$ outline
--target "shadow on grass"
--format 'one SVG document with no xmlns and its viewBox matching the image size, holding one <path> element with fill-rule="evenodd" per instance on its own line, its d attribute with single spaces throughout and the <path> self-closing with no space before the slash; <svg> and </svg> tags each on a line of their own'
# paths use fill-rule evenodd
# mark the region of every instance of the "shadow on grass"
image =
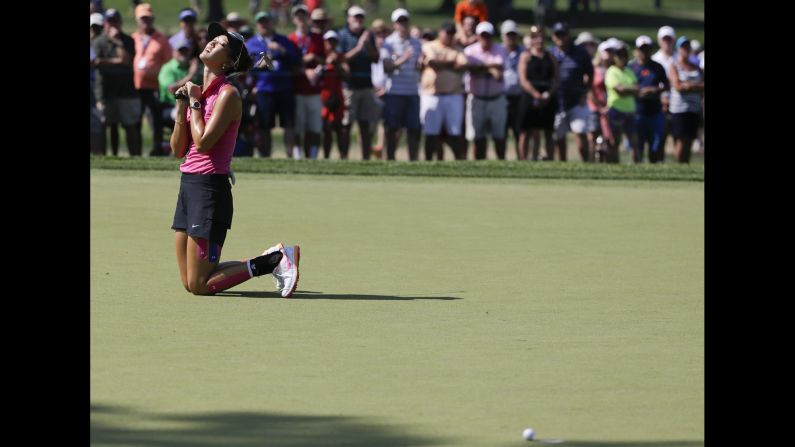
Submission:
<svg viewBox="0 0 795 447">
<path fill-rule="evenodd" d="M 290 299 L 301 299 L 320 300 L 324 299 L 331 300 L 398 300 L 402 301 L 409 300 L 460 300 L 463 299 L 459 297 L 441 296 L 404 296 L 382 295 L 348 294 L 325 294 L 321 292 L 307 291 L 296 291 Z M 245 298 L 277 298 L 282 299 L 281 295 L 277 292 L 235 291 L 217 292 L 215 296 L 221 296 Z"/>
<path fill-rule="evenodd" d="M 704 447 L 704 441 L 612 441 L 599 441 L 577 440 L 568 440 L 536 438 L 533 445 L 549 446 L 572 447 Z"/>
<path fill-rule="evenodd" d="M 402 428 L 369 422 L 362 418 L 339 416 L 290 415 L 261 412 L 223 412 L 188 414 L 161 414 L 143 413 L 122 407 L 96 404 L 91 404 L 90 445 L 123 445 L 149 447 L 172 447 L 181 446 L 204 447 L 239 446 L 288 447 L 304 447 L 330 445 L 353 447 L 398 447 L 439 445 L 441 440 L 409 434 Z M 178 425 L 178 428 L 133 428 L 99 419 L 124 417 L 149 424 L 154 421 Z"/>
</svg>

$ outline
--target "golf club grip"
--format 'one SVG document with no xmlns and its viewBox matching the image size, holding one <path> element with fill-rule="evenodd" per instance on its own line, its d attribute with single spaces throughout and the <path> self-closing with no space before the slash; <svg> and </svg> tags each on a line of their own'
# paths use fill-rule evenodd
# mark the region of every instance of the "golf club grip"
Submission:
<svg viewBox="0 0 795 447">
<path fill-rule="evenodd" d="M 187 95 L 186 95 L 183 93 L 179 92 L 175 94 L 175 98 L 177 99 L 186 100 L 188 99 Z"/>
</svg>

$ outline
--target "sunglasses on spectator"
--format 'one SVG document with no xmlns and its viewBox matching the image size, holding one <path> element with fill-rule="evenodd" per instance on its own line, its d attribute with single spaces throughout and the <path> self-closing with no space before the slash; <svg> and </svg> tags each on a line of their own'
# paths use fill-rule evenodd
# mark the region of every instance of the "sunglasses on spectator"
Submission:
<svg viewBox="0 0 795 447">
<path fill-rule="evenodd" d="M 362 20 L 366 17 L 362 14 L 358 14 L 353 17 L 360 20 Z"/>
</svg>

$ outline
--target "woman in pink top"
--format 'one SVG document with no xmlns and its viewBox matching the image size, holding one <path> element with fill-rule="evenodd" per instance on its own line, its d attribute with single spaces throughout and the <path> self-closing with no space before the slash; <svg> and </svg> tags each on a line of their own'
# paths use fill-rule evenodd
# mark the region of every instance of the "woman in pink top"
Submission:
<svg viewBox="0 0 795 447">
<path fill-rule="evenodd" d="M 227 32 L 219 23 L 210 23 L 208 30 L 209 42 L 199 56 L 204 65 L 204 81 L 202 86 L 189 82 L 176 91 L 177 120 L 170 141 L 172 150 L 177 158 L 187 157 L 179 169 L 182 173 L 177 203 L 172 227 L 175 231 L 177 260 L 182 282 L 186 290 L 197 295 L 211 295 L 239 284 L 255 276 L 273 273 L 283 297 L 290 297 L 297 287 L 298 276 L 299 246 L 285 248 L 281 243 L 266 250 L 262 255 L 247 260 L 219 263 L 222 247 L 232 220 L 233 208 L 230 180 L 232 155 L 242 114 L 242 101 L 239 93 L 226 78 L 244 73 L 254 65 L 246 49 L 243 37 L 236 32 Z"/>
<path fill-rule="evenodd" d="M 612 63 L 612 56 L 615 50 L 610 40 L 600 43 L 593 61 L 594 73 L 592 88 L 588 94 L 588 106 L 591 111 L 591 115 L 588 127 L 591 152 L 589 161 L 606 162 L 607 152 L 607 142 L 613 138 L 607 119 L 607 93 L 605 83 L 605 73 Z"/>
</svg>

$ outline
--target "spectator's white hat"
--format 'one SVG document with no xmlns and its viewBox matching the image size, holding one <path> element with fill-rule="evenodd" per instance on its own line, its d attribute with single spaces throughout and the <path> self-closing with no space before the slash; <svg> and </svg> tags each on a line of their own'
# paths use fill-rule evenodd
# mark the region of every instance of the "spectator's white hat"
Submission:
<svg viewBox="0 0 795 447">
<path fill-rule="evenodd" d="M 651 46 L 653 45 L 653 41 L 650 37 L 645 35 L 640 35 L 642 36 L 637 37 L 635 43 L 635 47 L 640 49 L 643 45 L 647 45 Z"/>
<path fill-rule="evenodd" d="M 104 25 L 104 21 L 105 21 L 103 14 L 99 13 L 94 13 L 90 14 L 90 26 L 97 25 L 101 26 Z"/>
<path fill-rule="evenodd" d="M 502 35 L 504 35 L 512 32 L 514 33 L 518 33 L 518 28 L 516 22 L 512 20 L 505 20 L 501 25 L 501 26 L 500 30 Z"/>
<path fill-rule="evenodd" d="M 674 40 L 676 38 L 676 34 L 674 29 L 670 26 L 662 26 L 658 31 L 657 38 L 660 39 L 666 36 L 670 37 Z"/>
<path fill-rule="evenodd" d="M 410 18 L 410 14 L 409 13 L 406 9 L 402 8 L 397 8 L 399 9 L 394 10 L 391 15 L 391 20 L 392 22 L 396 22 L 402 17 Z"/>
<path fill-rule="evenodd" d="M 493 25 L 489 22 L 485 21 L 484 22 L 480 22 L 476 27 L 476 35 L 479 35 L 483 33 L 487 33 L 491 35 L 495 35 L 495 30 Z"/>
<path fill-rule="evenodd" d="M 323 36 L 323 39 L 325 40 L 336 39 L 334 40 L 339 40 L 339 37 L 336 31 L 332 30 L 328 30 Z"/>
<path fill-rule="evenodd" d="M 366 17 L 366 11 L 362 8 L 359 6 L 353 6 L 348 9 L 347 16 L 352 17 L 358 15 L 365 15 Z"/>
<path fill-rule="evenodd" d="M 611 37 L 606 41 L 607 45 L 606 49 L 617 50 L 626 47 L 625 43 L 618 39 L 614 37 Z"/>
<path fill-rule="evenodd" d="M 593 36 L 590 32 L 585 31 L 580 33 L 575 41 L 575 45 L 580 45 L 584 43 L 588 43 L 599 44 L 600 41 Z"/>
<path fill-rule="evenodd" d="M 696 53 L 701 49 L 701 45 L 700 41 L 693 39 L 695 40 L 691 40 L 691 48 L 694 53 Z"/>
<path fill-rule="evenodd" d="M 240 14 L 236 12 L 231 12 L 226 16 L 226 20 L 229 22 L 238 22 L 242 21 L 242 18 Z"/>
</svg>

